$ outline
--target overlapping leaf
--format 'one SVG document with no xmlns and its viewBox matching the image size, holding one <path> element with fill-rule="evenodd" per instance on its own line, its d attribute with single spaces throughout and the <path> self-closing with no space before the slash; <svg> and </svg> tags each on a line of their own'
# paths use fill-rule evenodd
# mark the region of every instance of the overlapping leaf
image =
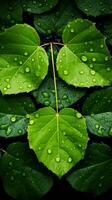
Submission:
<svg viewBox="0 0 112 200">
<path fill-rule="evenodd" d="M 99 86 L 107 86 L 111 84 L 112 80 L 112 63 L 110 55 L 105 43 L 105 39 L 103 35 L 96 29 L 95 24 L 87 20 L 77 19 L 67 25 L 63 33 L 63 38 L 64 46 L 60 51 L 58 55 L 57 62 L 57 69 L 60 77 L 64 80 L 69 84 L 76 86 L 84 87 Z"/>
<path fill-rule="evenodd" d="M 112 187 L 111 185 L 112 181 L 112 149 L 108 146 L 104 144 L 93 144 L 88 147 L 85 159 L 78 167 L 79 168 L 67 177 L 67 178 L 72 187 L 79 191 L 92 193 L 98 195 L 99 195 L 105 192 Z"/>
<path fill-rule="evenodd" d="M 81 15 L 79 11 L 77 9 L 73 2 L 69 2 L 69 0 L 63 0 L 59 2 L 59 4 L 55 10 L 50 13 L 48 13 L 40 15 L 35 15 L 34 22 L 35 28 L 41 33 L 45 35 L 50 35 L 48 34 L 56 33 L 60 34 L 62 31 L 64 27 L 67 23 L 67 22 L 71 21 L 75 18 L 81 17 Z M 47 24 L 46 22 L 47 20 Z"/>
<path fill-rule="evenodd" d="M 0 175 L 2 178 L 5 190 L 10 196 L 16 199 L 27 200 L 31 200 L 31 199 L 35 200 L 39 199 L 49 191 L 52 185 L 52 180 L 50 176 L 48 176 L 48 174 L 44 172 L 38 164 L 36 159 L 28 147 L 27 144 L 18 142 L 10 145 L 9 146 L 6 153 L 3 156 L 1 160 L 0 171 Z"/>
<path fill-rule="evenodd" d="M 103 0 L 93 0 L 95 1 L 91 0 L 75 0 L 76 3 L 79 8 L 80 10 L 81 8 L 81 12 L 82 10 L 85 14 L 93 16 L 98 16 L 107 14 L 111 14 L 112 12 L 112 0 L 107 0 L 109 1 Z"/>
<path fill-rule="evenodd" d="M 61 79 L 57 79 L 57 85 L 58 97 L 59 109 L 70 106 L 71 105 L 77 101 L 83 96 L 85 95 L 86 91 L 87 90 L 78 89 L 71 86 L 68 86 L 65 82 L 60 80 Z M 36 99 L 37 102 L 42 104 L 46 106 L 50 106 L 54 108 L 55 108 L 56 103 L 55 100 L 55 96 L 54 85 L 53 78 L 48 78 L 46 79 L 45 79 L 41 86 L 40 86 L 38 90 L 34 91 L 33 94 Z"/>
<path fill-rule="evenodd" d="M 97 114 L 90 116 L 86 116 L 87 124 L 87 126 L 90 132 L 100 137 L 107 137 L 112 136 L 112 112 L 104 112 L 106 113 Z"/>
<path fill-rule="evenodd" d="M 80 160 L 84 157 L 84 153 L 86 148 L 88 139 L 85 120 L 80 113 L 72 109 L 66 108 L 60 111 L 58 115 L 52 108 L 48 107 L 50 108 L 43 108 L 38 110 L 38 111 L 31 115 L 30 122 L 28 130 L 28 138 L 30 146 L 30 148 L 34 150 L 40 162 L 42 162 L 52 171 L 57 175 L 60 177 L 64 175 L 66 173 Z"/>
<path fill-rule="evenodd" d="M 26 132 L 28 121 L 28 120 L 25 116 L 26 114 L 31 113 L 35 111 L 35 106 L 32 101 L 32 99 L 28 96 L 29 97 L 22 95 L 16 95 L 14 96 L 0 96 L 0 136 L 3 137 L 9 138 L 10 137 L 20 136 L 25 134 Z"/>
<path fill-rule="evenodd" d="M 110 88 L 101 89 L 94 92 L 88 97 L 84 103 L 83 108 L 83 113 L 86 115 L 97 114 L 99 113 L 112 112 L 112 87 L 108 87 Z"/>
<path fill-rule="evenodd" d="M 0 0 L 0 29 L 3 30 L 4 30 L 4 28 L 11 26 L 17 23 L 21 23 L 22 21 L 22 9 L 21 5 L 20 0 L 12 0 L 8 1 L 8 0 L 3 1 L 5 0 Z"/>
<path fill-rule="evenodd" d="M 40 42 L 39 37 L 35 30 L 30 26 L 26 24 L 16 25 L 8 29 L 4 32 L 0 34 L 0 86 L 0 90 L 1 90 L 3 94 L 13 94 L 32 91 L 34 89 L 38 88 L 38 87 L 46 75 L 47 74 L 48 66 L 48 60 L 47 55 L 42 47 L 39 46 Z"/>
<path fill-rule="evenodd" d="M 32 13 L 40 14 L 50 10 L 55 6 L 56 6 L 56 5 L 58 2 L 58 0 L 32 0 L 34 1 L 21 0 L 24 11 L 26 11 Z"/>
</svg>

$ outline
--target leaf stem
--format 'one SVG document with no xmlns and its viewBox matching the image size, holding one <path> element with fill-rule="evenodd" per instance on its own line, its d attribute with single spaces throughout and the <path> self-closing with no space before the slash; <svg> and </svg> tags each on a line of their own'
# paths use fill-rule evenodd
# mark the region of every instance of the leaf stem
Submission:
<svg viewBox="0 0 112 200">
<path fill-rule="evenodd" d="M 58 109 L 59 111 L 58 106 L 58 93 L 57 89 L 56 76 L 55 66 L 54 61 L 54 56 L 53 47 L 53 43 L 50 43 L 51 54 L 51 58 L 53 70 L 53 74 L 54 84 L 55 93 L 56 105 L 56 111 L 58 115 Z"/>
</svg>

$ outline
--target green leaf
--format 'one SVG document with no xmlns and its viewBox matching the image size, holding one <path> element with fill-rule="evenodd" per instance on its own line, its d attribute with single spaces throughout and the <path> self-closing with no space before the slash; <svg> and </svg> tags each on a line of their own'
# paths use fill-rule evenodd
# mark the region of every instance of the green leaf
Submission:
<svg viewBox="0 0 112 200">
<path fill-rule="evenodd" d="M 79 12 L 74 4 L 74 2 L 69 2 L 69 0 L 63 0 L 59 2 L 59 4 L 55 10 L 54 12 L 54 10 L 50 13 L 48 13 L 40 15 L 35 15 L 34 19 L 34 23 L 35 27 L 41 34 L 48 35 L 54 33 L 61 33 L 64 27 L 67 23 L 75 18 L 80 17 L 82 17 L 81 16 L 80 12 Z M 47 24 L 46 22 L 47 20 Z"/>
<path fill-rule="evenodd" d="M 31 97 L 23 95 L 7 96 L 8 95 L 4 96 L 0 96 L 0 136 L 3 137 L 9 138 L 10 137 L 20 136 L 25 134 L 26 132 L 28 121 L 28 120 L 25 116 L 26 114 L 34 112 L 36 110 L 35 106 L 32 101 Z"/>
<path fill-rule="evenodd" d="M 85 159 L 78 167 L 78 169 L 76 170 L 67 177 L 68 180 L 72 187 L 82 192 L 87 192 L 99 195 L 105 192 L 109 189 L 112 188 L 112 149 L 108 146 L 104 144 L 93 144 L 88 147 Z"/>
<path fill-rule="evenodd" d="M 107 0 L 109 1 L 103 0 L 93 0 L 95 1 L 91 0 L 83 0 L 85 1 L 81 0 L 75 0 L 76 3 L 79 9 L 85 13 L 86 15 L 90 15 L 95 17 L 98 16 L 107 14 L 111 14 L 112 12 L 112 0 Z"/>
<path fill-rule="evenodd" d="M 84 103 L 83 108 L 83 113 L 86 115 L 95 114 L 108 112 L 112 112 L 112 87 L 107 88 L 103 89 L 102 89 L 95 91 L 91 94 L 90 95 L 86 100 Z"/>
<path fill-rule="evenodd" d="M 1 79 L 0 86 L 0 90 L 1 90 L 3 94 L 15 94 L 25 92 L 29 92 L 37 88 L 45 77 L 47 73 L 48 67 L 48 60 L 47 55 L 45 51 L 42 47 L 39 46 L 40 42 L 39 37 L 35 30 L 30 26 L 26 24 L 19 24 L 21 25 L 16 25 L 8 29 L 4 32 L 0 34 L 0 81 Z"/>
<path fill-rule="evenodd" d="M 86 116 L 87 124 L 87 126 L 90 132 L 100 137 L 107 137 L 112 136 L 112 112 L 105 112 L 107 113 L 103 113 L 90 116 Z"/>
<path fill-rule="evenodd" d="M 27 200 L 31 200 L 31 199 L 35 200 L 39 199 L 47 193 L 50 189 L 52 185 L 52 180 L 50 176 L 43 171 L 42 170 L 38 164 L 36 159 L 25 143 L 21 143 L 17 142 L 19 143 L 14 143 L 10 145 L 9 146 L 6 153 L 3 155 L 1 164 L 0 169 L 0 174 L 2 178 L 5 190 L 10 196 L 16 199 Z"/>
<path fill-rule="evenodd" d="M 18 0 L 14 1 L 16 0 L 5 1 L 7 0 L 3 1 L 5 0 L 0 0 L 0 5 L 1 3 L 0 10 L 0 29 L 3 30 L 4 30 L 4 28 L 11 26 L 17 23 L 21 23 L 22 21 L 22 8 L 20 2 L 20 0 Z"/>
<path fill-rule="evenodd" d="M 40 162 L 43 162 L 47 168 L 54 172 L 54 173 L 60 177 L 64 175 L 66 173 L 80 160 L 84 157 L 84 153 L 86 148 L 88 139 L 85 120 L 80 113 L 72 109 L 68 108 L 62 109 L 58 115 L 53 109 L 49 107 L 50 108 L 44 108 L 38 110 L 38 111 L 31 115 L 29 124 L 28 133 L 28 138 L 31 150 L 32 149 L 33 149 L 37 156 Z"/>
<path fill-rule="evenodd" d="M 108 20 L 104 19 L 103 24 L 103 30 L 104 28 L 103 32 L 107 39 L 108 44 L 112 45 L 112 22 L 111 24 L 112 20 L 112 18 L 111 16 Z"/>
<path fill-rule="evenodd" d="M 59 79 L 57 79 L 57 89 L 58 91 L 59 109 L 70 106 L 71 105 L 76 102 L 83 96 L 84 96 L 86 91 L 81 89 L 78 89 L 68 85 L 64 82 Z M 37 103 L 40 103 L 46 106 L 49 106 L 55 108 L 56 104 L 55 100 L 55 96 L 54 85 L 53 78 L 51 78 L 47 77 L 41 85 L 38 90 L 34 91 L 33 94 L 36 99 Z"/>
<path fill-rule="evenodd" d="M 21 0 L 22 2 L 22 6 L 25 12 L 26 11 L 31 13 L 40 14 L 50 10 L 54 7 L 55 7 L 58 2 L 58 0 L 32 0 L 34 1 Z"/>
<path fill-rule="evenodd" d="M 103 35 L 96 29 L 95 24 L 87 20 L 77 19 L 67 25 L 64 30 L 63 34 L 63 38 L 64 46 L 60 51 L 58 55 L 57 62 L 57 69 L 60 77 L 64 80 L 69 84 L 80 87 L 102 86 L 107 86 L 111 84 L 112 80 L 112 64 L 111 57 L 105 43 L 105 39 Z"/>
</svg>

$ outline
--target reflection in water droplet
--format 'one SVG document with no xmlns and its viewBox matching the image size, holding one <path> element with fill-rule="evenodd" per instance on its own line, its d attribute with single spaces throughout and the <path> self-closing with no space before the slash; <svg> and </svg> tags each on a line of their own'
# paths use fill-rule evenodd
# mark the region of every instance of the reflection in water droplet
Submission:
<svg viewBox="0 0 112 200">
<path fill-rule="evenodd" d="M 86 56 L 82 56 L 81 58 L 83 62 L 86 62 L 87 61 L 87 57 Z"/>
<path fill-rule="evenodd" d="M 17 121 L 16 120 L 16 117 L 12 117 L 11 120 L 13 122 Z"/>
<path fill-rule="evenodd" d="M 52 153 L 51 149 L 49 149 L 47 150 L 48 154 L 51 154 Z"/>
<path fill-rule="evenodd" d="M 73 161 L 71 157 L 69 157 L 68 160 L 69 164 L 70 163 Z"/>
<path fill-rule="evenodd" d="M 76 117 L 80 119 L 81 117 L 82 119 L 82 117 L 81 113 L 78 113 L 77 111 L 76 116 Z"/>
</svg>

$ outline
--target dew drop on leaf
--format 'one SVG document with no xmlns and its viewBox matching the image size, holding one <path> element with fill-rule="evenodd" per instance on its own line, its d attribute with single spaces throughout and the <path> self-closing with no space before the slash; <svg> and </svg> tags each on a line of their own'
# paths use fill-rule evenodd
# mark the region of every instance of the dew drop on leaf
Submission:
<svg viewBox="0 0 112 200">
<path fill-rule="evenodd" d="M 88 60 L 86 56 L 82 56 L 81 58 L 83 62 L 86 62 Z"/>
</svg>

